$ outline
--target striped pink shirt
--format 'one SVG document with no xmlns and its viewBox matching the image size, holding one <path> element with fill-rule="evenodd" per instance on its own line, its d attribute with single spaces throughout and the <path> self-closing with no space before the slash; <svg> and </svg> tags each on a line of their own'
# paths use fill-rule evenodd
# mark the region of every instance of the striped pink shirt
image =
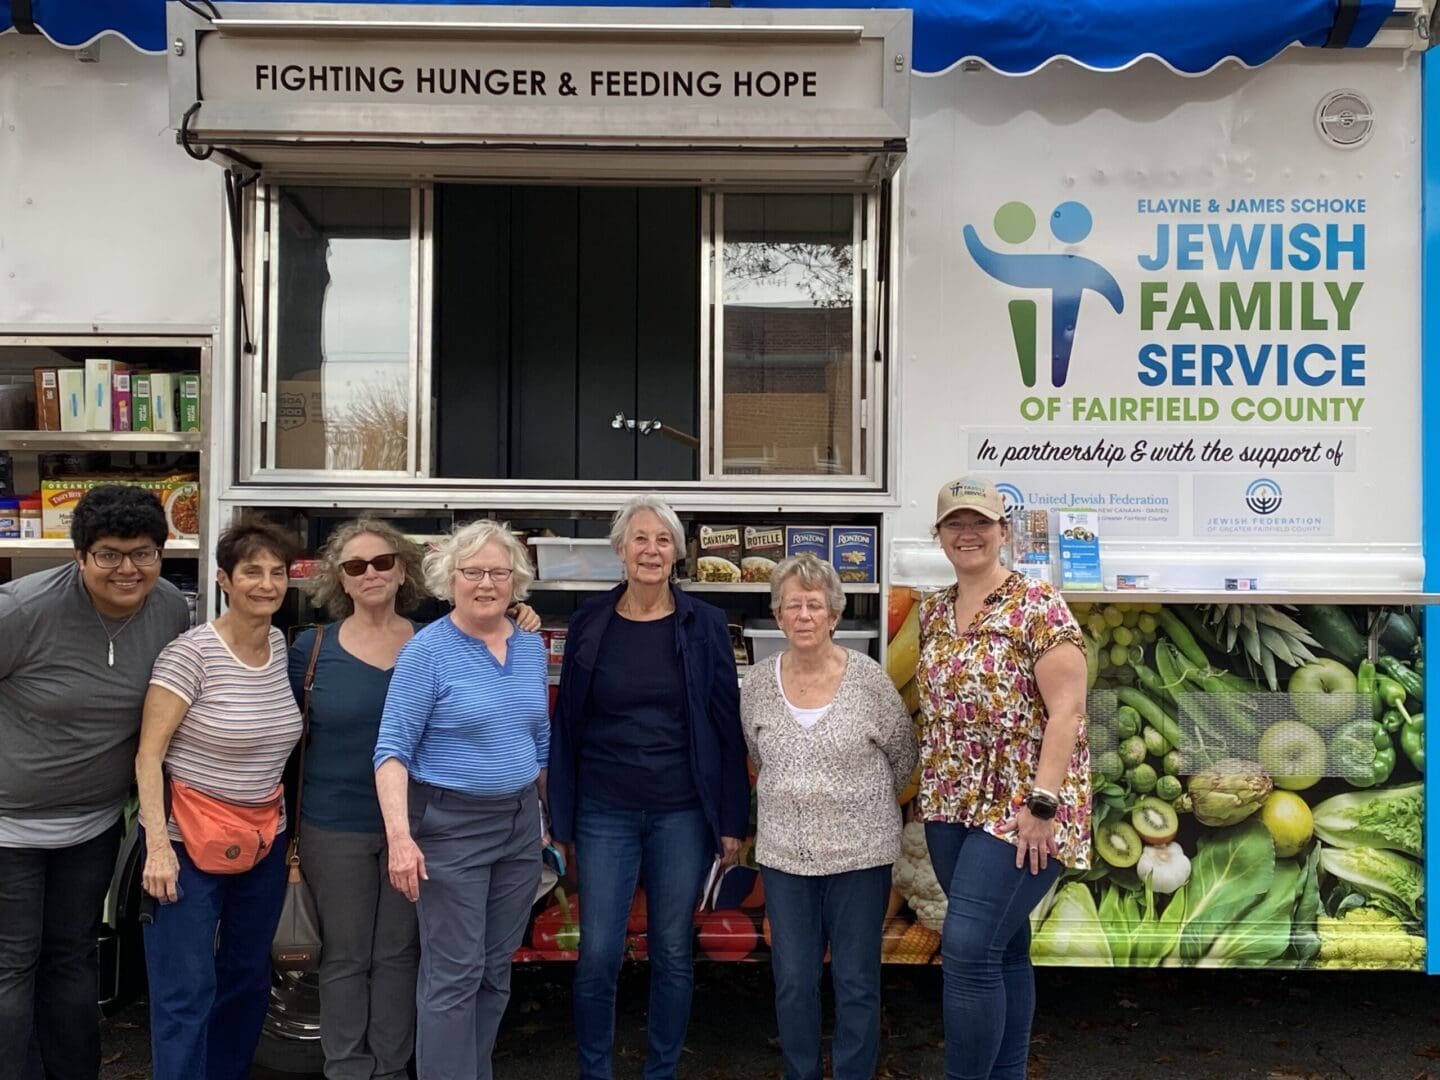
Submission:
<svg viewBox="0 0 1440 1080">
<path fill-rule="evenodd" d="M 164 762 L 167 774 L 207 794 L 238 805 L 260 805 L 280 782 L 284 766 L 302 732 L 302 721 L 288 677 L 287 651 L 283 634 L 273 627 L 270 632 L 271 657 L 267 663 L 255 668 L 240 661 L 209 622 L 182 634 L 163 649 L 152 668 L 151 682 L 179 695 L 190 706 L 170 743 Z M 172 839 L 181 839 L 172 821 L 169 829 Z M 281 828 L 285 827 L 283 806 Z"/>
</svg>

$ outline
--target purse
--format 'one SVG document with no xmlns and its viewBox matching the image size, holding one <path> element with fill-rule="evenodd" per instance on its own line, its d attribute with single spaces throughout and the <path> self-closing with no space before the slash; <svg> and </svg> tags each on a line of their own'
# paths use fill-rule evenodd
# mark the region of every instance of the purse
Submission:
<svg viewBox="0 0 1440 1080">
<path fill-rule="evenodd" d="M 304 766 L 312 688 L 325 628 L 318 625 L 303 684 L 302 713 L 302 730 L 294 821 L 287 853 L 288 874 L 279 922 L 270 947 L 273 967 L 280 972 L 309 973 L 318 971 L 322 950 L 320 923 L 312 892 L 304 878 L 298 849 L 301 823 L 301 802 L 303 798 Z"/>
<path fill-rule="evenodd" d="M 168 782 L 169 812 L 179 830 L 187 855 L 199 870 L 213 874 L 237 874 L 252 869 L 271 851 L 279 825 L 283 785 L 278 785 L 262 805 L 248 806 L 225 802 L 171 777 Z"/>
</svg>

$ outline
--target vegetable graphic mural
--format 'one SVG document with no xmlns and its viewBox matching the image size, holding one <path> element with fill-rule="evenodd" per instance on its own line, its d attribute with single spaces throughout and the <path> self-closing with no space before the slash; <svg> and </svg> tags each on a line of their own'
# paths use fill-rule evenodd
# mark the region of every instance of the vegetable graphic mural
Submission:
<svg viewBox="0 0 1440 1080">
<path fill-rule="evenodd" d="M 1071 606 L 1084 631 L 1091 690 L 1089 713 L 1094 819 L 1092 870 L 1066 873 L 1031 915 L 1034 960 L 1049 965 L 1424 969 L 1424 649 L 1410 616 L 1392 611 L 1376 627 L 1378 650 L 1370 662 L 1364 610 L 1328 606 L 1097 604 L 1075 602 Z M 899 795 L 906 819 L 882 949 L 889 963 L 938 963 L 947 898 L 930 865 L 922 824 L 912 817 L 919 770 Z M 771 935 L 752 850 L 722 882 L 717 910 L 696 915 L 697 959 L 765 960 Z M 924 722 L 913 678 L 919 650 L 918 594 L 895 588 L 886 610 L 887 669 L 921 732 Z M 580 898 L 569 878 L 540 904 L 517 960 L 574 959 Z M 646 958 L 644 892 L 636 895 L 627 933 L 627 957 Z"/>
<path fill-rule="evenodd" d="M 1371 662 L 1363 610 L 1329 606 L 1102 604 L 1075 602 L 1072 608 L 1084 631 L 1091 689 L 1089 734 L 1095 807 L 1092 870 L 1066 873 L 1032 915 L 1034 960 L 1049 965 L 1423 969 L 1424 651 L 1413 619 L 1393 611 L 1376 627 L 1378 654 Z M 890 604 L 890 675 L 902 689 L 914 668 L 913 597 L 897 589 Z M 897 914 L 939 929 L 945 905 L 937 883 L 897 864 L 895 880 L 905 902 Z M 906 861 L 915 860 L 924 830 L 907 825 Z"/>
</svg>

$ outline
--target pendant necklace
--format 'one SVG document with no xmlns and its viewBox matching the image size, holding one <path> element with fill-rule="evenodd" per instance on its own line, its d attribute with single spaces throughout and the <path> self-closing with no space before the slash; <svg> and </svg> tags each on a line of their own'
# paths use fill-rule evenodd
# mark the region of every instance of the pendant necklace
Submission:
<svg viewBox="0 0 1440 1080">
<path fill-rule="evenodd" d="M 113 668 L 115 663 L 114 641 L 128 626 L 139 613 L 139 608 L 129 616 L 113 634 L 106 627 L 104 619 L 92 602 L 92 609 L 95 613 L 107 638 L 107 666 Z"/>
</svg>

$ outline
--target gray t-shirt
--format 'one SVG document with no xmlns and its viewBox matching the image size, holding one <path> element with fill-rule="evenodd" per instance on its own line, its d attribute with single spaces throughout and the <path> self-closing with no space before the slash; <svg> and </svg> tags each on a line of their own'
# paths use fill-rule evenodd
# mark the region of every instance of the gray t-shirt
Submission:
<svg viewBox="0 0 1440 1080">
<path fill-rule="evenodd" d="M 78 564 L 73 562 L 0 585 L 0 816 L 13 828 L 29 819 L 86 818 L 123 804 L 131 784 L 143 702 L 154 662 L 163 647 L 189 627 L 188 606 L 177 588 L 161 578 L 130 624 L 100 617 L 82 583 Z M 115 665 L 107 666 L 107 641 L 113 635 Z"/>
</svg>

